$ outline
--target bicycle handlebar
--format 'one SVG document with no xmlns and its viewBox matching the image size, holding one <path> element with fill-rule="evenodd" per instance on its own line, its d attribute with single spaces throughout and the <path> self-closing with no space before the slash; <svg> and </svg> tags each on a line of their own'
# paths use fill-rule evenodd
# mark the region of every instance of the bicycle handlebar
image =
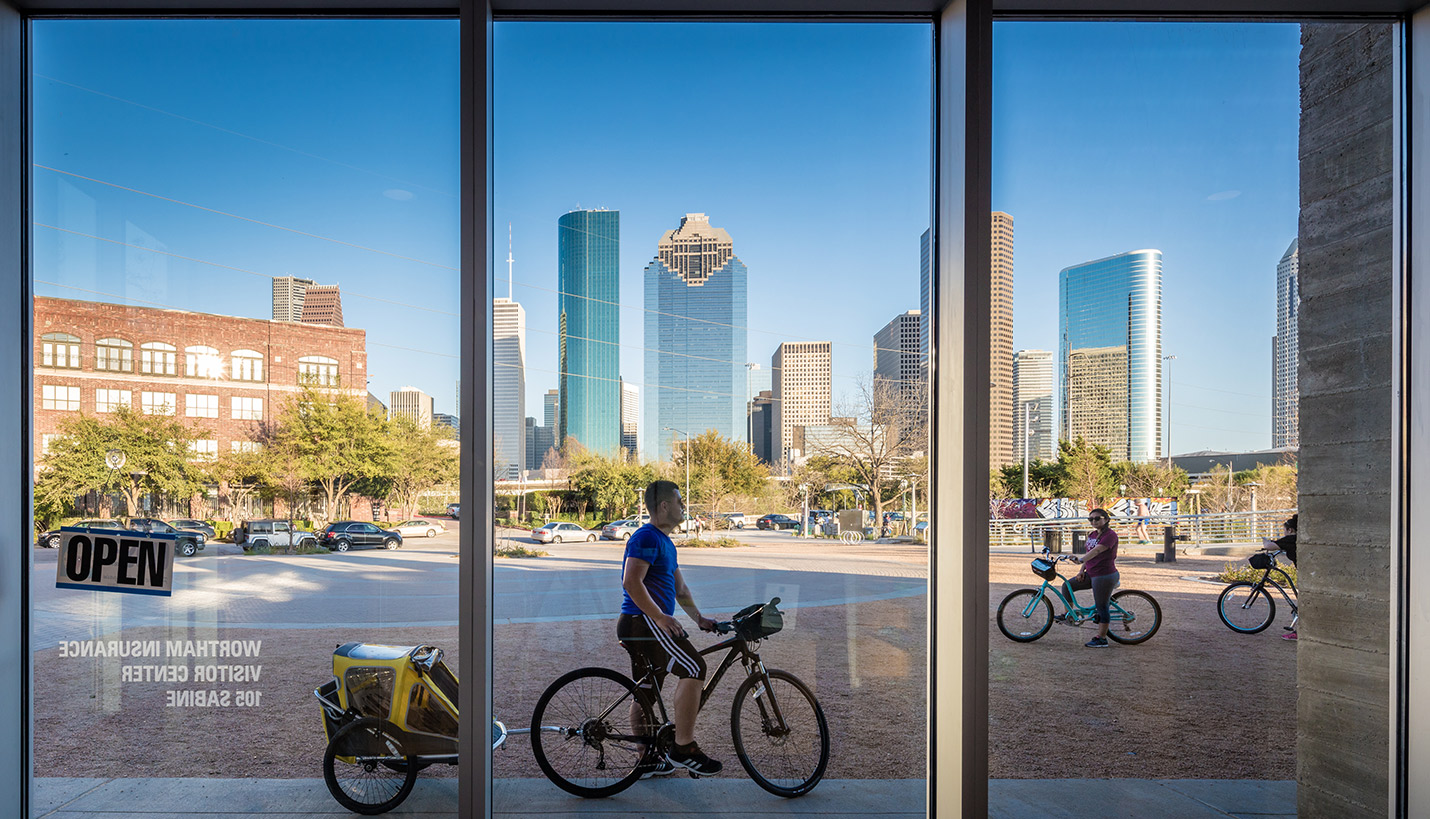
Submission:
<svg viewBox="0 0 1430 819">
<path fill-rule="evenodd" d="M 713 629 L 714 633 L 726 634 L 735 629 L 736 621 L 732 619 L 731 621 L 724 621 L 716 622 Z M 780 602 L 781 598 L 777 597 L 773 597 L 769 603 L 760 605 L 760 607 L 739 619 L 742 621 L 761 613 L 767 607 L 774 607 Z"/>
</svg>

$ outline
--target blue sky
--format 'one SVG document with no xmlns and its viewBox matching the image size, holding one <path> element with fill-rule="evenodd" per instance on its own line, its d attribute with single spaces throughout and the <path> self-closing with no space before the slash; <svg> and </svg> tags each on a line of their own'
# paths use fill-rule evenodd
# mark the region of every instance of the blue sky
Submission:
<svg viewBox="0 0 1430 819">
<path fill-rule="evenodd" d="M 257 317 L 270 315 L 269 275 L 293 274 L 342 285 L 347 324 L 367 329 L 372 390 L 380 395 L 410 382 L 436 396 L 438 411 L 451 411 L 457 368 L 458 143 L 457 28 L 454 21 L 43 21 L 35 23 L 36 221 L 152 247 L 213 265 L 137 251 L 101 253 L 104 242 L 37 226 L 36 278 L 112 296 L 38 284 L 40 294 L 122 300 Z M 833 340 L 836 400 L 872 369 L 872 335 L 896 314 L 918 306 L 918 239 L 929 220 L 930 31 L 920 24 L 500 24 L 496 29 L 495 221 L 500 235 L 512 224 L 516 293 L 528 316 L 528 414 L 539 416 L 540 394 L 556 384 L 555 355 L 556 219 L 575 207 L 609 207 L 622 212 L 622 369 L 630 381 L 641 381 L 641 275 L 660 238 L 685 212 L 703 212 L 728 231 L 750 272 L 749 359 L 764 364 L 781 340 Z M 1274 331 L 1274 268 L 1296 231 L 1297 26 L 999 23 L 996 27 L 994 206 L 1015 215 L 1015 347 L 1056 349 L 1056 276 L 1064 266 L 1138 247 L 1164 251 L 1164 351 L 1178 356 L 1173 373 L 1173 450 L 1269 446 L 1270 337 Z M 504 295 L 505 235 L 493 252 Z M 117 189 L 114 184 L 158 195 L 187 205 Z"/>
</svg>

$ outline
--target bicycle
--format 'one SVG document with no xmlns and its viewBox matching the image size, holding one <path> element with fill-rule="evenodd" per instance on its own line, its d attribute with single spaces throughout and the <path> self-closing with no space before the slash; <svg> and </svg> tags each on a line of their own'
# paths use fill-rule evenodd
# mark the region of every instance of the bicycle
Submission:
<svg viewBox="0 0 1430 819">
<path fill-rule="evenodd" d="M 1276 555 L 1283 554 L 1282 549 L 1268 552 L 1259 552 L 1250 556 L 1247 562 L 1255 569 L 1263 570 L 1261 577 L 1255 581 L 1237 581 L 1230 584 L 1220 593 L 1217 606 L 1219 617 L 1228 628 L 1240 634 L 1256 634 L 1266 629 L 1274 621 L 1276 608 L 1274 597 L 1265 589 L 1268 585 L 1277 590 L 1291 607 L 1292 619 L 1286 631 L 1294 631 L 1299 618 L 1298 604 L 1282 585 L 1269 576 L 1274 572 L 1283 578 L 1293 594 L 1300 595 L 1293 580 L 1275 560 Z"/>
<path fill-rule="evenodd" d="M 614 670 L 598 667 L 579 668 L 556 679 L 538 699 L 531 721 L 532 748 L 538 764 L 549 779 L 565 791 L 585 798 L 603 798 L 623 791 L 673 749 L 675 731 L 653 669 L 645 662 L 639 682 Z M 821 707 L 809 687 L 789 672 L 767 669 L 758 652 L 759 643 L 783 628 L 778 596 L 766 604 L 756 604 L 715 625 L 715 632 L 735 635 L 700 651 L 704 656 L 728 649 L 726 656 L 702 687 L 700 701 L 702 709 L 727 671 L 738 660 L 748 674 L 735 691 L 731 713 L 732 740 L 741 765 L 758 785 L 774 795 L 791 798 L 809 793 L 823 777 L 830 756 L 830 733 Z M 632 726 L 631 705 L 634 701 L 641 715 Z"/>
<path fill-rule="evenodd" d="M 1057 571 L 1057 564 L 1071 557 L 1063 554 L 1051 559 L 1048 550 L 1044 549 L 1040 558 L 1035 558 L 1031 564 L 1033 572 L 1044 580 L 1039 589 L 1026 588 L 1015 590 L 1004 598 L 997 609 L 997 624 L 1004 636 L 1016 642 L 1033 642 L 1046 634 L 1055 620 L 1051 597 L 1058 599 L 1065 607 L 1064 623 L 1076 626 L 1092 618 L 1095 612 L 1095 606 L 1077 606 L 1074 592 L 1071 596 L 1064 593 L 1060 585 L 1055 587 L 1052 581 L 1065 579 Z M 1151 638 L 1160 627 L 1161 615 L 1160 604 L 1147 592 L 1129 589 L 1114 592 L 1109 603 L 1109 638 L 1121 644 L 1139 644 Z"/>
</svg>

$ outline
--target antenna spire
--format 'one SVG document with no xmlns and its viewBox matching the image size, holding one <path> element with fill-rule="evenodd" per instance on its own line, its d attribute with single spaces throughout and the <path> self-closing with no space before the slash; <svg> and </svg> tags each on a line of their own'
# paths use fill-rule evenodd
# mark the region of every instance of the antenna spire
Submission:
<svg viewBox="0 0 1430 819">
<path fill-rule="evenodd" d="M 508 298 L 510 301 L 513 297 L 512 282 L 512 272 L 514 260 L 512 253 L 512 227 L 510 221 L 508 226 L 509 238 L 509 243 L 507 263 L 508 265 Z"/>
</svg>

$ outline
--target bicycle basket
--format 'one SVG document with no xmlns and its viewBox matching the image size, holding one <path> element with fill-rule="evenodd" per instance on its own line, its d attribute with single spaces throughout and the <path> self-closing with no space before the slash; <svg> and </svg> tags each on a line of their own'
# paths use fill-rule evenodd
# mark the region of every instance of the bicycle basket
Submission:
<svg viewBox="0 0 1430 819">
<path fill-rule="evenodd" d="M 1262 570 L 1269 568 L 1272 562 L 1272 557 L 1267 553 L 1263 552 L 1259 552 L 1248 557 L 1248 562 L 1253 569 Z"/>
<path fill-rule="evenodd" d="M 1040 558 L 1032 560 L 1031 566 L 1034 573 L 1046 580 L 1054 580 L 1057 576 L 1056 566 L 1054 562 Z"/>
<path fill-rule="evenodd" d="M 733 618 L 737 635 L 745 640 L 758 640 L 773 635 L 783 629 L 783 614 L 775 606 L 767 604 L 755 604 L 739 611 Z"/>
</svg>

